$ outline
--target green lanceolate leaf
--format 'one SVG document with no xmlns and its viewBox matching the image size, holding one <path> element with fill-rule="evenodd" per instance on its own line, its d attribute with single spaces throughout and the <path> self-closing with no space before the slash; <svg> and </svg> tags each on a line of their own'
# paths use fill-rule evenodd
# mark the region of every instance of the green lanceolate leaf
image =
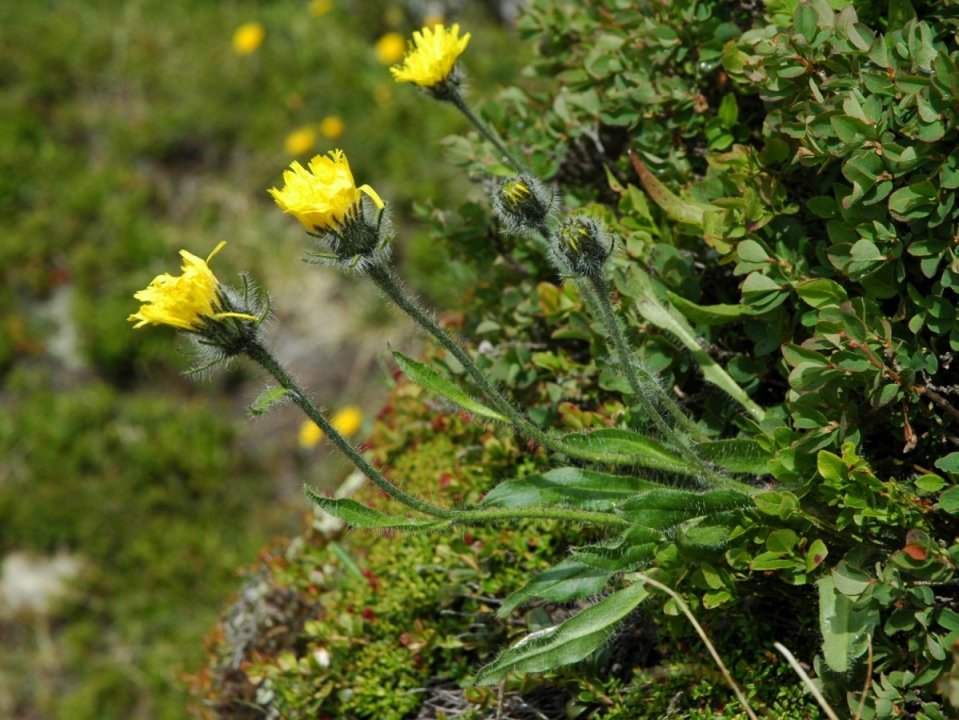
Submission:
<svg viewBox="0 0 959 720">
<path fill-rule="evenodd" d="M 647 563 L 653 556 L 658 543 L 663 540 L 663 535 L 657 530 L 646 527 L 634 526 L 621 535 L 595 544 L 571 549 L 572 559 L 588 566 L 612 573 L 636 569 L 640 565 Z"/>
<path fill-rule="evenodd" d="M 266 414 L 278 404 L 283 402 L 287 397 L 289 393 L 285 388 L 274 386 L 266 389 L 254 400 L 249 407 L 250 414 L 256 417 Z"/>
<path fill-rule="evenodd" d="M 716 514 L 746 507 L 751 503 L 749 497 L 740 491 L 725 489 L 709 490 L 700 492 L 670 488 L 659 488 L 639 493 L 621 506 L 618 510 L 622 517 L 640 526 L 656 529 L 667 529 L 695 517 L 716 515 Z"/>
<path fill-rule="evenodd" d="M 582 433 L 573 433 L 565 435 L 562 439 L 562 443 L 572 448 L 610 455 L 629 456 L 633 465 L 689 475 L 697 472 L 678 456 L 658 443 L 630 430 L 609 428 Z"/>
<path fill-rule="evenodd" d="M 412 531 L 421 530 L 433 530 L 449 526 L 450 522 L 443 520 L 415 520 L 403 517 L 395 517 L 382 513 L 354 500 L 328 498 L 317 493 L 308 486 L 304 486 L 305 491 L 310 500 L 326 512 L 354 527 L 362 529 L 392 529 Z"/>
<path fill-rule="evenodd" d="M 414 360 L 397 351 L 393 351 L 393 356 L 400 368 L 406 376 L 427 390 L 443 397 L 475 415 L 503 422 L 508 422 L 505 417 L 472 398 L 455 384 L 430 367 Z"/>
<path fill-rule="evenodd" d="M 622 284 L 621 290 L 631 297 L 636 298 L 636 308 L 645 319 L 678 339 L 690 352 L 699 366 L 706 380 L 721 389 L 740 404 L 754 419 L 761 420 L 765 414 L 764 410 L 750 398 L 742 388 L 700 345 L 698 336 L 680 312 L 662 302 L 656 295 L 648 275 L 636 266 L 631 266 L 626 273 L 617 276 L 617 285 Z"/>
<path fill-rule="evenodd" d="M 768 474 L 768 464 L 771 458 L 770 453 L 762 448 L 756 441 L 745 439 L 730 439 L 699 443 L 696 447 L 696 454 L 703 459 L 731 472 L 755 475 L 763 475 Z"/>
<path fill-rule="evenodd" d="M 667 215 L 672 220 L 700 227 L 704 224 L 706 213 L 714 209 L 711 205 L 692 201 L 685 201 L 674 194 L 667 188 L 649 171 L 636 154 L 630 151 L 630 155 L 633 165 L 641 184 L 652 199 Z"/>
<path fill-rule="evenodd" d="M 534 599 L 541 599 L 553 602 L 564 602 L 589 596 L 601 590 L 606 584 L 613 573 L 573 560 L 567 560 L 554 567 L 536 575 L 520 589 L 508 596 L 497 612 L 498 617 L 506 617 L 516 608 Z"/>
<path fill-rule="evenodd" d="M 511 672 L 527 673 L 541 672 L 580 661 L 603 645 L 614 631 L 617 624 L 650 595 L 640 582 L 620 590 L 598 603 L 584 610 L 558 626 L 550 627 L 527 636 L 505 651 L 494 661 L 480 670 L 474 680 L 477 685 L 490 685 L 501 681 Z"/>
<path fill-rule="evenodd" d="M 616 475 L 577 468 L 568 467 L 555 469 L 542 474 L 532 475 L 524 478 L 502 482 L 486 495 L 482 504 L 490 507 L 513 508 L 560 505 L 573 508 L 600 511 L 608 510 L 640 491 L 655 488 L 657 484 L 637 477 Z"/>
<path fill-rule="evenodd" d="M 674 307 L 688 319 L 704 325 L 722 325 L 759 314 L 750 306 L 742 304 L 728 304 L 698 305 L 672 292 L 667 290 L 667 296 Z"/>
<path fill-rule="evenodd" d="M 868 647 L 869 638 L 878 621 L 878 613 L 865 609 L 854 609 L 854 601 L 836 590 L 832 577 L 825 577 L 818 581 L 820 612 L 820 627 L 823 637 L 823 657 L 831 670 L 844 673 L 851 670 L 855 661 L 865 653 Z"/>
</svg>

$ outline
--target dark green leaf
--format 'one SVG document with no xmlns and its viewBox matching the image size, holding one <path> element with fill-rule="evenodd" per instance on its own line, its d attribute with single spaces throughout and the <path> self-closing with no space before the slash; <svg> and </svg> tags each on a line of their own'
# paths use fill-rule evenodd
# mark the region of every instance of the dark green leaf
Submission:
<svg viewBox="0 0 959 720">
<path fill-rule="evenodd" d="M 614 631 L 616 625 L 648 597 L 649 593 L 640 582 L 618 591 L 598 603 L 587 608 L 558 626 L 554 626 L 531 634 L 518 642 L 477 673 L 474 682 L 479 685 L 490 685 L 502 681 L 512 672 L 527 673 L 545 671 L 580 661 L 603 645 Z"/>
<path fill-rule="evenodd" d="M 575 448 L 602 454 L 631 457 L 635 465 L 685 474 L 694 474 L 696 470 L 676 455 L 658 443 L 632 431 L 621 429 L 603 429 L 580 433 L 571 433 L 563 437 L 563 443 Z"/>
<path fill-rule="evenodd" d="M 728 439 L 701 443 L 696 446 L 697 453 L 702 459 L 711 462 L 724 469 L 732 472 L 756 475 L 764 475 L 768 473 L 768 465 L 771 455 L 753 440 L 743 439 Z"/>
<path fill-rule="evenodd" d="M 576 561 L 568 560 L 560 564 L 536 575 L 520 589 L 508 596 L 497 612 L 498 617 L 506 617 L 515 609 L 533 599 L 541 599 L 559 603 L 581 598 L 597 593 L 605 586 L 612 573 Z"/>
<path fill-rule="evenodd" d="M 486 506 L 509 508 L 558 505 L 591 510 L 607 510 L 641 491 L 656 488 L 658 484 L 633 476 L 624 476 L 571 467 L 554 469 L 545 473 L 502 482 L 486 495 L 482 504 Z"/>
<path fill-rule="evenodd" d="M 744 508 L 750 504 L 749 496 L 734 490 L 710 490 L 699 492 L 669 488 L 658 488 L 639 493 L 619 507 L 619 514 L 631 522 L 643 527 L 657 529 L 667 529 L 694 517 L 707 516 L 722 512 Z"/>
<path fill-rule="evenodd" d="M 450 526 L 450 522 L 442 520 L 414 520 L 403 517 L 395 517 L 387 515 L 351 499 L 339 499 L 329 498 L 317 493 L 308 486 L 304 486 L 305 491 L 310 500 L 326 512 L 354 527 L 366 529 L 432 530 Z"/>
<path fill-rule="evenodd" d="M 393 351 L 393 356 L 400 368 L 406 376 L 427 390 L 437 394 L 447 399 L 466 410 L 476 415 L 504 422 L 508 421 L 504 416 L 480 403 L 465 393 L 455 384 L 430 367 L 414 360 L 397 351 Z"/>
</svg>

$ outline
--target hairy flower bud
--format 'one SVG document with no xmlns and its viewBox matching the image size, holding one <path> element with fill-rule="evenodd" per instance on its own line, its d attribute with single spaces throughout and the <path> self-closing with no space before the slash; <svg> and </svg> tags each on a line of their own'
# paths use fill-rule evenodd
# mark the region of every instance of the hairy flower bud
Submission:
<svg viewBox="0 0 959 720">
<path fill-rule="evenodd" d="M 602 224 L 591 218 L 581 215 L 568 218 L 553 237 L 551 250 L 554 256 L 554 261 L 562 269 L 576 276 L 596 278 L 602 278 L 604 266 L 613 249 L 613 239 L 605 229 Z"/>
<path fill-rule="evenodd" d="M 555 204 L 555 194 L 540 181 L 531 175 L 525 174 L 504 179 L 500 182 L 493 199 L 493 209 L 509 231 L 516 232 L 545 231 L 547 220 Z"/>
</svg>

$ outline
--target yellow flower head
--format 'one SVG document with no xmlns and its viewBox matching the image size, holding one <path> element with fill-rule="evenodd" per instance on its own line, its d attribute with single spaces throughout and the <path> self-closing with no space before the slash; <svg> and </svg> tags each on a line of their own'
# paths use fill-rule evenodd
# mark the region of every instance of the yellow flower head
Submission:
<svg viewBox="0 0 959 720">
<path fill-rule="evenodd" d="M 284 142 L 284 146 L 285 150 L 288 155 L 296 156 L 304 154 L 312 150 L 316 142 L 316 132 L 311 126 L 304 126 L 288 134 Z"/>
<path fill-rule="evenodd" d="M 334 429 L 342 435 L 349 437 L 353 435 L 360 429 L 363 419 L 362 411 L 357 406 L 346 406 L 333 415 L 330 422 Z M 318 445 L 324 436 L 323 431 L 311 420 L 307 419 L 301 424 L 298 434 L 298 443 L 302 449 L 308 450 Z"/>
<path fill-rule="evenodd" d="M 401 60 L 405 53 L 406 46 L 405 39 L 399 33 L 393 32 L 389 32 L 380 37 L 375 46 L 375 51 L 378 61 L 385 65 L 391 65 Z"/>
<path fill-rule="evenodd" d="M 456 62 L 469 43 L 470 33 L 459 38 L 459 24 L 454 24 L 448 29 L 443 25 L 438 25 L 432 28 L 426 27 L 419 31 L 414 32 L 412 44 L 402 63 L 391 68 L 391 72 L 396 82 L 411 82 L 420 86 L 430 88 L 440 84 L 447 80 L 453 71 Z"/>
<path fill-rule="evenodd" d="M 362 411 L 356 406 L 345 406 L 333 415 L 331 419 L 331 423 L 334 428 L 344 436 L 352 436 L 360 429 L 363 419 Z"/>
<path fill-rule="evenodd" d="M 295 216 L 308 231 L 315 232 L 326 230 L 335 230 L 359 205 L 362 194 L 366 194 L 380 210 L 384 208 L 384 203 L 369 185 L 356 186 L 347 160 L 342 150 L 333 150 L 326 156 L 317 155 L 309 162 L 308 169 L 295 160 L 283 174 L 284 186 L 281 190 L 274 187 L 268 190 L 282 210 Z"/>
<path fill-rule="evenodd" d="M 343 133 L 345 129 L 345 124 L 342 118 L 337 115 L 331 115 L 326 117 L 320 122 L 319 127 L 320 134 L 326 138 L 332 140 L 338 139 Z"/>
<path fill-rule="evenodd" d="M 249 55 L 257 51 L 263 42 L 265 35 L 265 31 L 262 25 L 257 22 L 247 22 L 237 27 L 233 35 L 232 42 L 233 48 L 236 53 L 240 55 Z"/>
<path fill-rule="evenodd" d="M 138 312 L 129 316 L 127 320 L 138 323 L 133 328 L 139 328 L 148 324 L 160 325 L 164 324 L 187 330 L 200 330 L 203 326 L 205 318 L 219 319 L 229 317 L 256 320 L 252 315 L 223 311 L 219 293 L 219 283 L 207 264 L 225 245 L 225 241 L 219 243 L 205 260 L 194 255 L 185 250 L 180 251 L 183 261 L 181 275 L 176 277 L 166 274 L 158 275 L 148 287 L 134 294 L 134 298 L 144 303 Z"/>
</svg>

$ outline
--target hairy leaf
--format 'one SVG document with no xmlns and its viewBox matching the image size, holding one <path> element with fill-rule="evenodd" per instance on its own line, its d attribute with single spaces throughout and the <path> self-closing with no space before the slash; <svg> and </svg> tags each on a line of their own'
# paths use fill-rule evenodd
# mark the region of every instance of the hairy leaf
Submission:
<svg viewBox="0 0 959 720">
<path fill-rule="evenodd" d="M 479 685 L 490 685 L 502 681 L 511 672 L 541 672 L 580 661 L 603 645 L 615 630 L 615 626 L 650 595 L 643 584 L 637 583 L 616 592 L 595 605 L 591 606 L 559 625 L 530 634 L 505 651 L 495 660 L 480 670 L 473 681 Z"/>
<path fill-rule="evenodd" d="M 507 418 L 479 402 L 460 389 L 457 385 L 444 377 L 440 373 L 426 365 L 412 359 L 400 352 L 393 350 L 393 356 L 399 366 L 406 376 L 424 388 L 445 398 L 473 414 L 495 420 L 506 422 Z"/>
<path fill-rule="evenodd" d="M 562 505 L 575 508 L 601 511 L 609 509 L 640 491 L 655 488 L 658 484 L 633 476 L 621 476 L 578 468 L 559 468 L 543 473 L 501 483 L 485 496 L 483 505 L 496 507 L 515 508 L 550 505 Z"/>
<path fill-rule="evenodd" d="M 415 520 L 403 517 L 390 516 L 351 499 L 340 499 L 328 498 L 315 492 L 311 487 L 305 486 L 305 491 L 310 500 L 326 512 L 354 527 L 364 529 L 394 529 L 411 531 L 440 529 L 450 525 L 449 521 L 441 520 Z"/>
</svg>

